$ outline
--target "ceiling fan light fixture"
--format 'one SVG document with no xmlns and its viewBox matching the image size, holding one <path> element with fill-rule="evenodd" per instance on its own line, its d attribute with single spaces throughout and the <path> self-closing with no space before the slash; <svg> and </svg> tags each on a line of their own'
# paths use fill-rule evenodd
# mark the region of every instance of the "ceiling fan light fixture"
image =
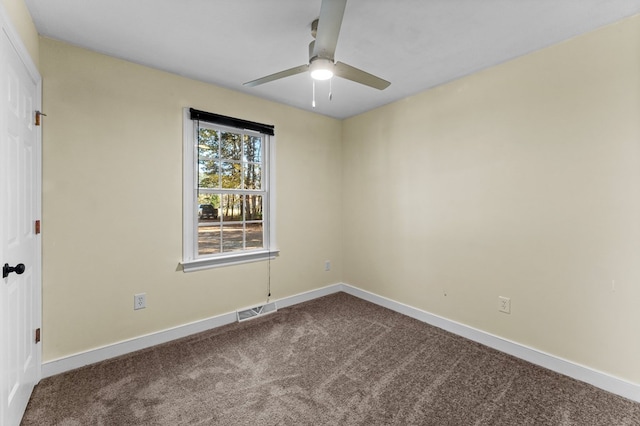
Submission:
<svg viewBox="0 0 640 426">
<path fill-rule="evenodd" d="M 317 58 L 309 65 L 311 77 L 315 80 L 326 80 L 332 78 L 334 74 L 333 69 L 335 64 L 331 60 L 323 58 Z"/>
</svg>

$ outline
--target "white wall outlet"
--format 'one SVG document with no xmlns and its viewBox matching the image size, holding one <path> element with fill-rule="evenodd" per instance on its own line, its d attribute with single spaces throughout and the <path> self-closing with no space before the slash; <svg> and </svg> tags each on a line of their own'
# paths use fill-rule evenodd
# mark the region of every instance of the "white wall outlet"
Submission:
<svg viewBox="0 0 640 426">
<path fill-rule="evenodd" d="M 146 293 L 142 293 L 140 294 L 135 294 L 134 297 L 134 310 L 137 310 L 146 308 Z"/>
<path fill-rule="evenodd" d="M 323 270 L 327 271 L 330 271 L 331 269 L 331 263 L 328 259 L 326 262 L 325 260 L 325 269 Z"/>
<path fill-rule="evenodd" d="M 510 314 L 511 307 L 510 298 L 501 296 L 499 296 L 499 305 L 498 310 L 501 312 L 505 313 Z"/>
</svg>

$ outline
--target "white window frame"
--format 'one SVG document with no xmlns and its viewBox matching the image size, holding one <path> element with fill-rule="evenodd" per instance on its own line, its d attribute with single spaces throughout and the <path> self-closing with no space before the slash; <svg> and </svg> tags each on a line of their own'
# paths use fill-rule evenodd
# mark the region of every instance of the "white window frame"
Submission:
<svg viewBox="0 0 640 426">
<path fill-rule="evenodd" d="M 257 249 L 223 253 L 203 256 L 198 254 L 198 210 L 197 206 L 198 182 L 198 122 L 191 119 L 190 108 L 184 108 L 183 117 L 183 256 L 181 264 L 184 272 L 189 272 L 212 268 L 265 260 L 274 258 L 280 253 L 276 247 L 275 218 L 275 136 L 271 135 L 261 134 L 265 145 L 263 164 L 263 183 L 266 194 L 263 200 L 263 248 Z M 214 124 L 215 127 L 226 128 L 232 131 L 244 130 Z"/>
</svg>

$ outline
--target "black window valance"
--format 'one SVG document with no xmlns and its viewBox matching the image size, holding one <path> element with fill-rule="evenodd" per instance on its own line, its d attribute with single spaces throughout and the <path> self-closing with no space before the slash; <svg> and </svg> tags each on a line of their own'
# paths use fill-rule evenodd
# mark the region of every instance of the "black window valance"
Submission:
<svg viewBox="0 0 640 426">
<path fill-rule="evenodd" d="M 203 121 L 215 124 L 228 126 L 255 131 L 269 135 L 274 135 L 274 125 L 264 124 L 245 120 L 226 116 L 194 109 L 190 108 L 191 119 L 196 120 Z"/>
</svg>

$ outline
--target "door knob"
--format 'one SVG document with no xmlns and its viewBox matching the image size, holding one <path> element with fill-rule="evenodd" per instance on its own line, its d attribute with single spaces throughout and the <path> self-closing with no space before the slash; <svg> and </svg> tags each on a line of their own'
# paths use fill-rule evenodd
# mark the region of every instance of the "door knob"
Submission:
<svg viewBox="0 0 640 426">
<path fill-rule="evenodd" d="M 21 263 L 18 264 L 14 267 L 8 266 L 10 265 L 6 263 L 3 267 L 3 278 L 6 278 L 10 273 L 14 272 L 19 275 L 25 272 L 25 265 Z"/>
</svg>

